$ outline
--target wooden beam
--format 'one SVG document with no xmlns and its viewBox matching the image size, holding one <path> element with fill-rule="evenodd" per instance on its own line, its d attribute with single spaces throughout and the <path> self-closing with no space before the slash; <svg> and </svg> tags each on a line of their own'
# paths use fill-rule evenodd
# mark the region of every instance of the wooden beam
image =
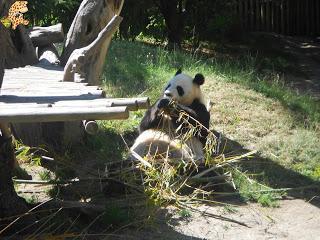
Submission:
<svg viewBox="0 0 320 240">
<path fill-rule="evenodd" d="M 52 103 L 38 103 L 34 102 L 28 103 L 6 103 L 0 102 L 0 113 L 2 109 L 31 108 L 44 108 L 49 107 L 54 108 L 58 107 L 59 108 L 63 107 L 70 108 L 80 108 L 78 107 L 86 108 L 109 107 L 118 107 L 123 106 L 128 107 L 128 110 L 133 111 L 140 109 L 145 109 L 149 107 L 150 103 L 149 98 L 144 97 L 142 98 L 106 98 L 102 98 L 90 100 L 81 100 L 63 101 L 59 101 Z"/>
<path fill-rule="evenodd" d="M 62 25 L 61 23 L 47 27 L 38 27 L 38 26 L 31 28 L 28 32 L 28 34 L 31 39 L 34 46 L 45 46 L 53 44 L 51 43 L 56 43 L 63 42 L 64 40 L 64 35 Z"/>
<path fill-rule="evenodd" d="M 29 122 L 50 122 L 67 121 L 71 121 L 87 119 L 103 120 L 122 119 L 127 119 L 129 116 L 128 107 L 98 107 L 96 108 L 33 108 L 11 109 L 2 109 L 0 113 L 0 122 L 12 122 L 16 123 Z"/>
</svg>

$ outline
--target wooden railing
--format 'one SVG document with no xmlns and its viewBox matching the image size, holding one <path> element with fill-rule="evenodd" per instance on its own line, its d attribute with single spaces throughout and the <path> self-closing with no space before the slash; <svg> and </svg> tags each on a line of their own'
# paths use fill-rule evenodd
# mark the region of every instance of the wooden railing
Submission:
<svg viewBox="0 0 320 240">
<path fill-rule="evenodd" d="M 292 35 L 315 36 L 320 35 L 320 0 L 238 0 L 237 12 L 242 24 L 243 28 L 250 31 L 263 31 L 280 33 L 286 35 Z"/>
</svg>

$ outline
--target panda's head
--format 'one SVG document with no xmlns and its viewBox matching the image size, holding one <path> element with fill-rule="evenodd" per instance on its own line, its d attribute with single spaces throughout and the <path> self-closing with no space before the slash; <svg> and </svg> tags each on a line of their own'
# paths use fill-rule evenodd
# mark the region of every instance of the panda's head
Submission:
<svg viewBox="0 0 320 240">
<path fill-rule="evenodd" d="M 202 94 L 200 87 L 204 82 L 204 76 L 201 74 L 196 74 L 194 78 L 186 74 L 182 73 L 180 69 L 179 69 L 173 78 L 169 81 L 164 90 L 164 97 L 167 98 L 171 99 L 178 102 L 180 104 L 188 106 L 191 105 L 194 100 L 197 99 L 202 103 L 203 103 L 203 99 Z"/>
</svg>

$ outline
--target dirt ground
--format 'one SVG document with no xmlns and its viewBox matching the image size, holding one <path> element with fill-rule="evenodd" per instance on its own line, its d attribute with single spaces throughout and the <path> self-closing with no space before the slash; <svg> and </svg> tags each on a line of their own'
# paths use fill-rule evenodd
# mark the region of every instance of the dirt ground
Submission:
<svg viewBox="0 0 320 240">
<path fill-rule="evenodd" d="M 236 203 L 232 207 L 220 206 L 200 206 L 191 212 L 191 216 L 184 218 L 179 215 L 177 210 L 173 208 L 162 209 L 164 213 L 159 216 L 159 223 L 154 226 L 140 229 L 127 229 L 105 237 L 82 238 L 86 239 L 184 239 L 212 239 L 219 240 L 225 239 L 230 240 L 234 239 L 241 240 L 287 239 L 312 240 L 320 239 L 320 193 L 314 193 L 314 196 L 307 199 L 297 198 L 290 197 L 280 201 L 279 207 L 275 208 L 265 208 L 258 204 L 248 203 L 250 204 Z M 292 79 L 292 86 L 306 93 L 310 93 L 316 98 L 320 98 L 320 72 L 319 68 L 320 56 L 320 44 L 289 38 L 281 41 L 287 43 L 285 49 L 297 57 L 297 62 L 306 76 L 287 76 L 288 80 Z M 16 190 L 38 195 L 36 201 L 45 201 L 48 197 L 45 193 L 49 187 L 44 188 L 39 186 L 19 185 Z M 32 167 L 33 172 L 27 171 L 32 175 L 36 176 L 38 172 L 43 170 Z M 256 146 L 244 146 L 248 148 L 256 148 Z M 245 135 L 251 138 L 251 143 L 253 138 L 251 135 Z M 272 117 L 268 111 L 269 117 Z"/>
<path fill-rule="evenodd" d="M 310 202 L 297 199 L 283 200 L 278 208 L 264 208 L 256 204 L 251 204 L 233 207 L 231 211 L 222 206 L 202 206 L 197 208 L 198 211 L 193 212 L 190 217 L 184 219 L 175 213 L 174 209 L 168 209 L 171 214 L 169 222 L 164 222 L 153 228 L 133 231 L 129 230 L 125 232 L 105 239 L 140 239 L 145 240 L 152 239 L 203 240 L 261 240 L 313 240 L 320 239 L 320 208 L 320 199 L 314 199 Z M 318 206 L 314 205 L 318 202 Z"/>
<path fill-rule="evenodd" d="M 225 208 L 221 207 L 201 207 L 209 215 L 195 214 L 189 222 L 184 222 L 179 226 L 174 227 L 177 231 L 182 233 L 187 236 L 185 239 L 235 239 L 239 240 L 280 239 L 306 239 L 314 240 L 320 238 L 320 208 L 303 200 L 296 199 L 294 200 L 282 200 L 279 208 L 264 208 L 256 204 L 250 204 L 246 206 L 236 207 L 234 213 L 226 212 Z M 228 218 L 248 225 L 244 226 L 227 220 Z M 225 219 L 214 218 L 214 216 L 210 217 L 211 214 L 222 215 Z"/>
</svg>

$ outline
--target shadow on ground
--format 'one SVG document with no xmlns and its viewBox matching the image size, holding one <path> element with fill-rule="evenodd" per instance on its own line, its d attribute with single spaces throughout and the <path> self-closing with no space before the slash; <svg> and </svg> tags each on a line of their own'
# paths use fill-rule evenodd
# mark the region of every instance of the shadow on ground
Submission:
<svg viewBox="0 0 320 240">
<path fill-rule="evenodd" d="M 259 182 L 266 184 L 270 187 L 274 189 L 284 189 L 288 188 L 292 190 L 286 190 L 288 198 L 294 198 L 301 199 L 305 200 L 314 205 L 320 208 L 320 201 L 319 197 L 320 193 L 320 182 L 307 177 L 292 170 L 288 169 L 281 165 L 269 159 L 262 157 L 257 153 L 244 160 L 237 164 L 237 165 L 242 171 L 247 173 L 258 177 L 254 178 Z M 224 151 L 226 155 L 230 154 L 234 156 L 241 155 L 251 152 L 251 151 L 245 148 L 239 143 L 223 136 L 221 144 L 226 146 Z"/>
</svg>

